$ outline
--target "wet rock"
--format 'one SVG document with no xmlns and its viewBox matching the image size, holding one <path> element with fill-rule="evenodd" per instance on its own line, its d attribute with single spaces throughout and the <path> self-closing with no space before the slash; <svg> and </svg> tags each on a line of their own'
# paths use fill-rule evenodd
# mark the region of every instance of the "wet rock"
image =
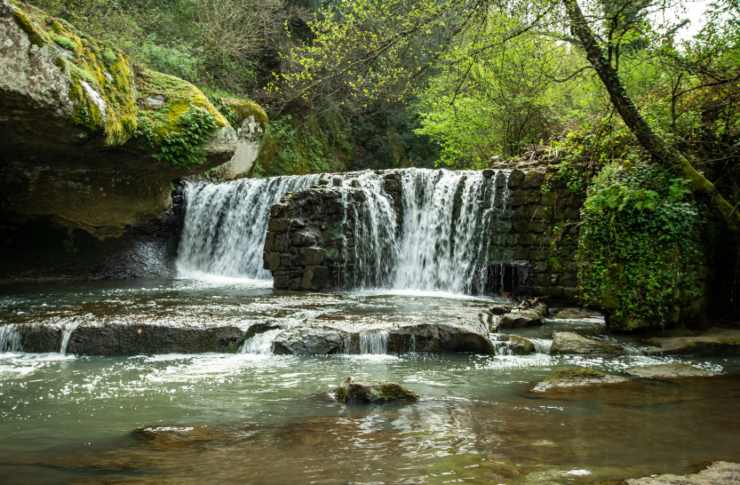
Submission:
<svg viewBox="0 0 740 485">
<path fill-rule="evenodd" d="M 101 326 L 79 326 L 71 335 L 68 347 L 68 353 L 80 355 L 92 355 L 113 356 L 147 354 L 223 352 L 236 352 L 244 338 L 244 331 L 236 327 L 229 326 L 219 327 L 176 327 L 153 325 L 110 324 Z"/>
<path fill-rule="evenodd" d="M 352 378 L 348 378 L 345 382 L 334 391 L 335 397 L 337 401 L 348 405 L 369 404 L 408 403 L 413 403 L 418 401 L 418 395 L 398 384 L 392 383 L 373 385 L 364 384 L 352 382 Z"/>
<path fill-rule="evenodd" d="M 138 440 L 146 442 L 157 448 L 170 449 L 187 447 L 201 442 L 210 441 L 215 439 L 214 433 L 210 430 L 208 426 L 203 425 L 201 426 L 151 426 L 139 428 L 132 432 L 132 436 Z"/>
<path fill-rule="evenodd" d="M 492 315 L 503 315 L 510 312 L 514 309 L 514 305 L 510 304 L 499 303 L 491 306 L 487 312 Z"/>
<path fill-rule="evenodd" d="M 679 363 L 674 363 L 670 364 L 662 364 L 646 366 L 637 366 L 628 368 L 625 372 L 630 375 L 636 377 L 650 379 L 670 379 L 686 377 L 707 377 L 717 375 L 717 374 L 692 365 Z"/>
<path fill-rule="evenodd" d="M 627 485 L 735 485 L 740 484 L 740 464 L 729 462 L 715 462 L 707 468 L 698 473 L 687 475 L 675 475 L 669 474 L 626 480 Z"/>
<path fill-rule="evenodd" d="M 610 343 L 590 338 L 584 337 L 573 332 L 555 332 L 553 335 L 553 341 L 551 349 L 551 354 L 570 354 L 593 355 L 615 355 L 623 353 L 622 347 Z"/>
<path fill-rule="evenodd" d="M 329 327 L 317 326 L 301 326 L 287 329 L 277 335 L 273 343 L 273 353 L 284 355 L 288 354 L 297 355 L 332 354 L 345 352 L 351 338 L 350 333 Z"/>
<path fill-rule="evenodd" d="M 513 329 L 541 325 L 547 314 L 547 306 L 542 303 L 537 303 L 530 307 L 517 308 L 510 312 L 502 315 L 496 329 Z"/>
<path fill-rule="evenodd" d="M 609 374 L 590 368 L 575 367 L 556 370 L 545 380 L 535 385 L 532 391 L 541 393 L 556 390 L 585 387 L 590 386 L 622 383 L 629 381 L 625 377 Z"/>
<path fill-rule="evenodd" d="M 603 315 L 592 310 L 574 307 L 569 307 L 567 308 L 560 308 L 551 313 L 551 318 L 567 320 L 578 320 L 598 318 L 603 319 Z"/>
<path fill-rule="evenodd" d="M 689 335 L 662 337 L 656 337 L 647 340 L 647 343 L 654 347 L 651 353 L 675 355 L 684 354 L 707 355 L 740 355 L 740 330 L 736 329 L 712 329 L 708 331 L 697 335 Z"/>
<path fill-rule="evenodd" d="M 494 340 L 495 354 L 500 355 L 528 355 L 536 352 L 536 348 L 533 342 L 526 338 L 515 335 L 498 335 L 492 336 L 492 340 Z"/>
<path fill-rule="evenodd" d="M 475 324 L 420 324 L 402 326 L 390 330 L 388 340 L 388 352 L 399 353 L 412 351 L 419 352 L 443 353 L 454 352 L 466 352 L 482 354 L 489 354 L 493 352 L 493 346 L 487 336 L 487 331 L 483 325 Z"/>
<path fill-rule="evenodd" d="M 62 331 L 58 328 L 53 326 L 39 325 L 18 325 L 17 328 L 21 338 L 22 347 L 24 352 L 35 353 L 39 353 L 58 352 L 60 348 L 62 337 Z"/>
</svg>

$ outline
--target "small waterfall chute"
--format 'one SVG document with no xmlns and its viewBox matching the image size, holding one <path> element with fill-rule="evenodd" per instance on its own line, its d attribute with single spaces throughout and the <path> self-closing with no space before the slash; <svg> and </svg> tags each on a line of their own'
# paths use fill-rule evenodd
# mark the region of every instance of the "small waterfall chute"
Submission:
<svg viewBox="0 0 740 485">
<path fill-rule="evenodd" d="M 62 336 L 60 346 L 60 354 L 66 354 L 72 334 L 79 326 L 79 322 L 75 321 L 65 323 L 62 327 Z"/>
<path fill-rule="evenodd" d="M 389 332 L 382 330 L 373 330 L 371 331 L 361 332 L 358 337 L 359 341 L 359 350 L 360 354 L 388 354 L 388 344 Z"/>
<path fill-rule="evenodd" d="M 9 352 L 20 352 L 23 350 L 22 345 L 22 341 L 20 333 L 19 333 L 16 325 L 12 324 L 8 324 L 4 325 L 0 325 L 0 353 Z"/>
<path fill-rule="evenodd" d="M 274 329 L 256 334 L 244 341 L 240 350 L 241 353 L 248 354 L 253 354 L 268 355 L 272 354 L 272 345 L 275 339 L 282 329 Z"/>
</svg>

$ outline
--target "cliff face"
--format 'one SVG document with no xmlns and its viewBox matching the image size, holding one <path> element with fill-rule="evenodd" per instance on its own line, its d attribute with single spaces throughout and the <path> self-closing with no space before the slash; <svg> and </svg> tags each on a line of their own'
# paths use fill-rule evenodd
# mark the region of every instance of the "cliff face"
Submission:
<svg viewBox="0 0 740 485">
<path fill-rule="evenodd" d="M 227 176 L 239 176 L 232 158 L 239 151 L 237 168 L 250 165 L 249 156 L 256 158 L 256 148 L 265 118 L 258 106 L 235 119 L 244 129 L 235 129 L 201 91 L 186 81 L 132 65 L 126 56 L 115 48 L 87 36 L 65 21 L 48 16 L 45 12 L 16 1 L 0 0 L 0 213 L 6 225 L 27 224 L 31 221 L 45 221 L 74 231 L 81 230 L 98 239 L 120 237 L 126 229 L 156 219 L 171 206 L 172 180 L 218 168 Z"/>
</svg>

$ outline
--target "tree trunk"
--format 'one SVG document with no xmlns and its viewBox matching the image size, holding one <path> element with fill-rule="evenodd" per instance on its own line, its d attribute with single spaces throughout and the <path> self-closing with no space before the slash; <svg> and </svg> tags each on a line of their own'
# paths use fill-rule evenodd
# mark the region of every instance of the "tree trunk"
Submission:
<svg viewBox="0 0 740 485">
<path fill-rule="evenodd" d="M 636 137 L 643 148 L 651 155 L 655 162 L 681 175 L 690 181 L 694 190 L 706 194 L 709 198 L 713 207 L 721 214 L 729 229 L 736 233 L 740 232 L 740 213 L 719 193 L 714 184 L 701 173 L 695 169 L 687 157 L 666 143 L 652 130 L 628 96 L 615 69 L 608 63 L 599 45 L 576 0 L 562 0 L 569 18 L 573 33 L 579 40 L 586 52 L 587 58 L 598 74 L 609 94 L 611 101 L 627 126 Z"/>
</svg>

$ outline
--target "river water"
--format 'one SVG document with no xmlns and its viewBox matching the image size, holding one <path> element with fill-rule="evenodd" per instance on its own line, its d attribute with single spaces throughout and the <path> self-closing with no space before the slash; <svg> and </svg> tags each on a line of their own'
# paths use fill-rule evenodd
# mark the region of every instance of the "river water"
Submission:
<svg viewBox="0 0 740 485">
<path fill-rule="evenodd" d="M 545 396 L 530 392 L 531 387 L 558 366 L 582 365 L 618 372 L 629 366 L 674 361 L 635 354 L 611 359 L 537 354 L 522 356 L 377 354 L 312 357 L 278 356 L 259 352 L 256 344 L 251 353 L 186 355 L 172 354 L 112 358 L 0 352 L 0 483 L 318 483 L 322 484 L 563 483 L 619 483 L 624 478 L 664 472 L 686 473 L 714 460 L 740 460 L 740 413 L 740 361 L 736 359 L 684 359 L 691 363 L 726 373 L 723 377 L 669 381 L 642 381 Z M 119 322 L 141 322 L 185 325 L 228 324 L 246 327 L 256 322 L 286 319 L 350 322 L 354 325 L 477 318 L 492 300 L 435 293 L 372 291 L 325 294 L 275 293 L 263 283 L 232 279 L 114 283 L 13 285 L 0 287 L 0 323 L 55 322 L 61 326 Z M 420 403 L 402 406 L 348 408 L 333 401 L 329 393 L 348 376 L 360 381 L 398 382 L 420 394 Z"/>
</svg>

